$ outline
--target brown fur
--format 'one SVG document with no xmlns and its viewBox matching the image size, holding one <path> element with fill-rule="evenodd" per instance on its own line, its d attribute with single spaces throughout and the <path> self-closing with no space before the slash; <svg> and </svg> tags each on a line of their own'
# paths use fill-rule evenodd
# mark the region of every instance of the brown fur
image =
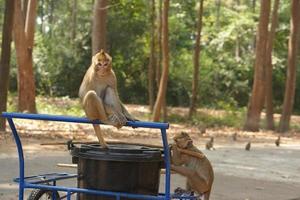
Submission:
<svg viewBox="0 0 300 200">
<path fill-rule="evenodd" d="M 215 150 L 214 145 L 214 137 L 209 138 L 211 139 L 206 143 L 206 149 L 209 150 Z"/>
<path fill-rule="evenodd" d="M 114 72 L 112 69 L 112 58 L 102 50 L 92 58 L 92 63 L 88 69 L 84 77 L 79 90 L 79 96 L 84 109 L 86 114 L 88 118 L 93 120 L 98 119 L 105 123 L 112 125 L 119 128 L 126 124 L 127 120 L 135 120 L 128 112 L 124 106 L 121 102 L 118 95 L 117 86 L 117 80 Z M 100 143 L 103 147 L 107 148 L 107 145 L 104 139 L 99 125 L 93 125 L 96 135 Z"/>
<path fill-rule="evenodd" d="M 187 177 L 187 190 L 192 190 L 198 193 L 204 195 L 204 200 L 209 200 L 209 198 L 214 178 L 214 174 L 212 166 L 210 162 L 202 152 L 194 146 L 191 137 L 186 133 L 182 132 L 174 137 L 174 143 L 171 148 L 172 150 L 171 160 L 172 162 L 171 169 L 176 172 L 182 175 Z M 192 152 L 192 154 L 186 153 L 187 152 Z M 198 154 L 198 156 L 195 155 Z"/>
</svg>

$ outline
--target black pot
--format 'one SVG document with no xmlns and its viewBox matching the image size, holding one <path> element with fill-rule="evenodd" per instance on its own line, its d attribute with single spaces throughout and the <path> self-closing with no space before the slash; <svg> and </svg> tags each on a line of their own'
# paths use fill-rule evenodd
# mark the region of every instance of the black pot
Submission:
<svg viewBox="0 0 300 200">
<path fill-rule="evenodd" d="M 71 153 L 73 157 L 73 163 L 78 163 L 78 187 L 81 188 L 101 190 L 120 192 L 134 193 L 138 194 L 157 195 L 159 190 L 160 170 L 163 166 L 162 150 L 144 146 L 125 144 L 119 144 L 109 145 L 109 149 L 102 148 L 97 144 L 92 144 L 90 145 L 85 145 L 73 146 L 71 149 Z M 83 194 L 79 194 L 79 200 L 112 200 L 116 197 L 99 196 Z M 123 200 L 130 198 L 121 198 Z"/>
</svg>

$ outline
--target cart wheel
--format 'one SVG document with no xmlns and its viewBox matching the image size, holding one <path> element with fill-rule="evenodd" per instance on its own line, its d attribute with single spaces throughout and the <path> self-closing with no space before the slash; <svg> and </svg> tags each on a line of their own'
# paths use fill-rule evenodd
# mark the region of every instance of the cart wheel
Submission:
<svg viewBox="0 0 300 200">
<path fill-rule="evenodd" d="M 30 197 L 29 195 L 28 200 L 52 200 L 53 195 L 55 195 L 56 199 L 56 200 L 60 200 L 60 197 L 58 192 L 57 191 L 53 191 L 40 189 L 35 189 L 30 193 Z"/>
</svg>

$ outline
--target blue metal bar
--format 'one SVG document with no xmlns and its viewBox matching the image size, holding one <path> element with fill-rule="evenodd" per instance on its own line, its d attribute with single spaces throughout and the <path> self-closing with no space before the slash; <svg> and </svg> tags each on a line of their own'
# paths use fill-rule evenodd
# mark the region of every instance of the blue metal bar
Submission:
<svg viewBox="0 0 300 200">
<path fill-rule="evenodd" d="M 19 180 L 19 200 L 23 200 L 24 188 L 30 188 L 45 189 L 53 191 L 63 191 L 67 192 L 67 198 L 70 199 L 70 193 L 87 193 L 96 195 L 115 196 L 118 200 L 121 197 L 125 197 L 137 199 L 167 200 L 171 200 L 170 187 L 170 153 L 167 138 L 166 131 L 169 127 L 168 123 L 145 122 L 141 121 L 128 121 L 125 126 L 128 126 L 134 128 L 142 127 L 143 128 L 149 128 L 160 129 L 161 131 L 164 149 L 164 159 L 166 168 L 165 191 L 165 195 L 161 195 L 153 196 L 149 195 L 133 194 L 117 192 L 102 191 L 94 190 L 79 188 L 72 188 L 39 184 L 24 181 L 24 161 L 22 145 L 15 126 L 12 119 L 15 118 L 23 119 L 42 120 L 52 121 L 69 122 L 82 123 L 99 124 L 103 124 L 98 120 L 93 121 L 86 118 L 73 117 L 53 115 L 37 114 L 14 113 L 10 113 L 4 112 L 1 116 L 7 118 L 15 139 L 18 150 L 19 156 L 19 169 L 20 173 Z M 36 176 L 32 176 L 33 178 Z M 56 178 L 53 179 L 56 180 Z"/>
<path fill-rule="evenodd" d="M 61 173 L 46 173 L 48 174 L 44 174 L 32 176 L 24 177 L 25 181 L 29 183 L 37 184 L 44 183 L 48 183 L 54 181 L 63 180 L 73 178 L 79 177 L 78 176 L 77 174 Z M 15 177 L 14 182 L 20 182 L 20 178 L 16 178 Z"/>
<path fill-rule="evenodd" d="M 49 190 L 61 191 L 70 192 L 81 193 L 85 193 L 94 195 L 111 196 L 117 196 L 130 198 L 144 200 L 163 200 L 165 199 L 164 196 L 159 195 L 155 196 L 141 194 L 137 194 L 118 192 L 114 192 L 97 190 L 80 188 L 76 188 L 60 186 L 55 186 L 39 184 L 35 184 L 25 183 L 25 188 L 33 188 Z"/>
<path fill-rule="evenodd" d="M 69 190 L 67 193 L 67 200 L 71 200 L 71 194 L 72 194 Z"/>
<path fill-rule="evenodd" d="M 167 129 L 161 129 L 162 141 L 163 141 L 164 153 L 164 158 L 166 171 L 165 180 L 165 199 L 167 200 L 171 199 L 170 196 L 170 153 L 168 145 L 166 130 Z"/>
<path fill-rule="evenodd" d="M 24 169 L 25 165 L 24 164 L 24 160 L 22 144 L 17 132 L 16 128 L 12 119 L 11 118 L 7 118 L 9 124 L 11 128 L 17 146 L 19 162 L 19 178 L 20 176 L 19 185 L 19 200 L 23 200 L 24 192 Z"/>
<path fill-rule="evenodd" d="M 52 200 L 56 200 L 56 196 L 53 190 L 52 192 Z M 53 186 L 56 186 L 56 180 L 53 181 Z"/>
<path fill-rule="evenodd" d="M 1 117 L 12 118 L 28 119 L 37 120 L 57 121 L 66 122 L 86 123 L 95 124 L 104 124 L 98 120 L 90 120 L 86 118 L 75 117 L 56 115 L 38 114 L 18 113 L 13 113 L 3 112 Z M 164 129 L 168 129 L 170 124 L 166 123 L 153 122 L 137 121 L 128 121 L 125 126 L 128 126 L 134 128 L 139 128 L 137 127 L 145 128 Z"/>
</svg>

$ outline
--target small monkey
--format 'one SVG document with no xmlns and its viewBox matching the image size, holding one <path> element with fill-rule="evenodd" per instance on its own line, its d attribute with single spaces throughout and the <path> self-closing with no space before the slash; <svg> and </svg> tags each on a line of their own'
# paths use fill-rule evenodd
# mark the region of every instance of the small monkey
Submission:
<svg viewBox="0 0 300 200">
<path fill-rule="evenodd" d="M 250 141 L 246 144 L 245 149 L 246 151 L 250 151 L 251 146 L 251 142 Z"/>
<path fill-rule="evenodd" d="M 237 133 L 233 133 L 232 137 L 233 141 L 237 141 L 237 137 L 239 135 Z"/>
<path fill-rule="evenodd" d="M 276 146 L 279 147 L 280 146 L 281 138 L 279 135 L 278 137 L 275 141 Z"/>
<path fill-rule="evenodd" d="M 214 145 L 214 137 L 209 138 L 211 139 L 206 143 L 206 149 L 209 150 L 215 150 Z"/>
<path fill-rule="evenodd" d="M 189 191 L 194 191 L 204 196 L 204 200 L 209 200 L 209 198 L 214 178 L 214 174 L 212 166 L 210 162 L 202 152 L 193 145 L 193 141 L 187 133 L 183 132 L 174 137 L 174 143 L 171 147 L 171 170 L 172 170 L 186 177 L 187 177 L 187 182 L 186 189 Z"/>
<path fill-rule="evenodd" d="M 102 50 L 92 57 L 92 62 L 85 75 L 81 84 L 79 91 L 79 96 L 87 117 L 92 120 L 100 119 L 104 123 L 112 125 L 120 129 L 128 120 L 132 121 L 135 120 L 128 112 L 120 100 L 118 95 L 117 86 L 117 80 L 114 72 L 112 69 L 112 58 Z M 105 141 L 101 132 L 100 126 L 97 124 L 93 124 L 94 129 L 97 137 L 101 145 L 106 148 L 108 147 Z"/>
</svg>

